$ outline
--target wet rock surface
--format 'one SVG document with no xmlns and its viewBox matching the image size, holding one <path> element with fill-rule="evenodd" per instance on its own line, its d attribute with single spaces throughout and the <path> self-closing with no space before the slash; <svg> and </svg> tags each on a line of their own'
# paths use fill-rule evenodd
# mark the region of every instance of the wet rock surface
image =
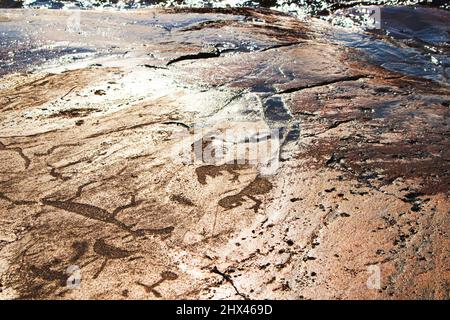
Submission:
<svg viewBox="0 0 450 320">
<path fill-rule="evenodd" d="M 27 38 L 29 60 L 7 58 L 0 82 L 0 277 L 2 298 L 187 299 L 335 299 L 448 298 L 450 280 L 448 203 L 449 165 L 449 85 L 444 81 L 435 81 L 393 71 L 369 63 L 365 52 L 344 46 L 331 37 L 336 30 L 318 19 L 303 23 L 289 15 L 267 10 L 244 9 L 146 10 L 122 12 L 82 12 L 79 29 L 68 28 L 71 11 L 0 10 L 0 28 L 12 42 L 1 51 L 16 52 L 15 40 Z M 250 158 L 231 164 L 212 153 L 213 162 L 200 161 L 204 151 L 226 129 L 238 131 L 245 129 L 279 130 L 279 165 L 266 176 Z M 182 142 L 178 136 L 185 131 L 192 139 L 193 161 L 178 161 L 173 152 Z M 256 143 L 272 143 L 271 139 L 247 138 L 225 141 L 227 146 Z M 74 288 L 69 285 L 74 268 L 80 272 L 81 282 Z M 64 48 L 81 48 L 55 58 L 54 53 Z M 372 281 L 378 273 L 381 281 Z M 199 124 L 204 130 L 194 130 Z"/>
<path fill-rule="evenodd" d="M 450 18 L 450 12 L 442 10 L 419 7 L 368 7 L 378 9 L 379 19 L 379 26 L 375 28 L 369 28 L 366 33 L 357 32 L 337 32 L 333 36 L 343 44 L 353 48 L 358 48 L 367 53 L 369 61 L 386 69 L 414 76 L 423 77 L 438 81 L 449 82 L 450 70 L 449 50 L 450 36 L 449 30 Z M 361 17 L 361 8 L 356 7 L 336 14 L 335 19 L 340 18 L 342 14 L 348 19 L 352 17 Z"/>
</svg>

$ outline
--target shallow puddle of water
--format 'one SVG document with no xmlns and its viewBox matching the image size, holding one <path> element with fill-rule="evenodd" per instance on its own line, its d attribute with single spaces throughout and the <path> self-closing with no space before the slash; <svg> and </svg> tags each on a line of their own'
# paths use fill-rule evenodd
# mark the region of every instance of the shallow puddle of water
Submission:
<svg viewBox="0 0 450 320">
<path fill-rule="evenodd" d="M 450 13 L 447 11 L 429 8 L 397 7 L 385 7 L 381 9 L 381 28 L 394 37 L 400 39 L 413 39 L 417 42 L 424 42 L 438 47 L 447 45 L 450 40 Z"/>
<path fill-rule="evenodd" d="M 281 97 L 277 96 L 273 96 L 263 100 L 263 108 L 265 117 L 268 121 L 272 121 L 276 122 L 279 121 L 283 122 L 284 121 L 288 121 L 292 118 L 290 114 Z"/>
<path fill-rule="evenodd" d="M 0 76 L 13 72 L 22 72 L 28 70 L 30 66 L 37 66 L 50 60 L 60 58 L 69 55 L 73 55 L 73 59 L 76 59 L 76 54 L 95 52 L 89 49 L 76 47 L 58 48 L 47 49 L 45 48 L 25 48 L 18 46 L 15 51 L 7 50 L 2 50 L 5 48 L 0 48 Z"/>
<path fill-rule="evenodd" d="M 344 29 L 336 32 L 333 36 L 337 41 L 349 47 L 361 49 L 368 55 L 370 61 L 389 70 L 442 82 L 449 82 L 450 74 L 450 13 L 443 10 L 424 8 L 400 7 L 381 7 L 381 29 L 370 29 L 366 33 L 356 32 L 350 32 Z"/>
</svg>

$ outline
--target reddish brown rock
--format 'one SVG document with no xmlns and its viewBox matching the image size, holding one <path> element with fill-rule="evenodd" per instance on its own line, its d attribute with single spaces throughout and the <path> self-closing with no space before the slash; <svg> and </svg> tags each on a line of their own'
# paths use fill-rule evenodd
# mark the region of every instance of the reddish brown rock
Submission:
<svg viewBox="0 0 450 320">
<path fill-rule="evenodd" d="M 322 30 L 323 23 L 312 19 L 308 26 L 287 15 L 270 11 L 230 10 L 190 12 L 146 10 L 123 12 L 82 12 L 79 33 L 67 30 L 68 11 L 0 11 L 0 16 L 8 16 L 0 24 L 18 30 L 32 39 L 32 43 L 89 49 L 71 53 L 37 66 L 33 55 L 35 69 L 15 59 L 0 83 L 0 273 L 3 298 L 118 299 L 198 298 L 207 299 L 359 299 L 426 298 L 449 299 L 448 150 L 448 84 L 397 74 L 366 63 L 362 54 L 332 42 Z M 242 129 L 255 131 L 280 129 L 280 163 L 272 175 L 262 176 L 260 163 L 255 164 L 250 156 L 235 164 L 227 164 L 212 152 L 212 162 L 200 162 L 202 154 L 229 128 L 241 133 Z M 186 147 L 196 162 L 184 162 L 173 155 L 183 132 L 193 139 Z M 241 139 L 221 141 L 227 146 L 276 143 L 258 136 L 246 136 Z M 80 284 L 73 289 L 70 275 L 81 275 Z M 22 23 L 24 13 L 31 23 Z M 105 24 L 95 24 L 101 15 Z"/>
</svg>

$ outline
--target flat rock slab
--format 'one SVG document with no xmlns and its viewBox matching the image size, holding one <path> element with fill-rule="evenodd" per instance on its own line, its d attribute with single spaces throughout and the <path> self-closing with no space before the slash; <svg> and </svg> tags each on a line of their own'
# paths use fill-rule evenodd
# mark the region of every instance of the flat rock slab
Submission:
<svg viewBox="0 0 450 320">
<path fill-rule="evenodd" d="M 232 9 L 175 10 L 97 11 L 0 10 L 2 74 L 0 85 L 0 298 L 176 299 L 180 298 L 227 299 L 332 299 L 449 298 L 450 273 L 448 203 L 449 165 L 449 85 L 395 73 L 368 63 L 363 53 L 332 42 L 333 28 L 312 18 L 307 25 L 290 16 L 268 10 Z M 212 151 L 205 160 L 205 151 L 219 140 L 226 150 L 257 145 L 277 147 L 276 154 L 264 159 L 250 153 L 232 164 Z M 270 138 L 249 136 L 241 133 L 278 133 Z M 188 149 L 188 158 L 180 159 L 180 146 Z M 228 130 L 239 134 L 230 138 L 222 134 Z"/>
</svg>

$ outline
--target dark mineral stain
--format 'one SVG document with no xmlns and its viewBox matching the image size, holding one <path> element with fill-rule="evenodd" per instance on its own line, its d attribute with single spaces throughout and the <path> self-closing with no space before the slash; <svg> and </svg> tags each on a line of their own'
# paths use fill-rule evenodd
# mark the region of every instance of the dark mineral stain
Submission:
<svg viewBox="0 0 450 320">
<path fill-rule="evenodd" d="M 74 108 L 72 109 L 59 111 L 58 113 L 54 114 L 51 115 L 50 118 L 61 117 L 73 118 L 78 117 L 83 117 L 87 116 L 92 113 L 100 110 L 93 108 Z"/>
<path fill-rule="evenodd" d="M 307 166 L 319 167 L 326 166 L 343 171 L 348 175 L 363 181 L 376 180 L 380 179 L 381 183 L 388 184 L 398 178 L 419 180 L 416 193 L 429 195 L 448 192 L 448 186 L 450 182 L 450 164 L 448 158 L 447 137 L 439 133 L 446 128 L 435 127 L 432 133 L 425 135 L 418 133 L 414 144 L 410 144 L 407 140 L 382 144 L 372 143 L 370 138 L 366 136 L 355 136 L 348 141 L 340 141 L 332 137 L 319 140 L 307 148 L 301 157 L 307 159 Z M 376 130 L 385 130 L 389 132 L 389 128 L 381 127 Z M 404 200 L 413 203 L 414 197 Z"/>
<path fill-rule="evenodd" d="M 105 90 L 99 89 L 97 90 L 95 90 L 94 93 L 96 95 L 102 96 L 107 94 L 106 93 Z"/>
<path fill-rule="evenodd" d="M 187 206 L 195 206 L 195 204 L 189 199 L 183 195 L 179 195 L 179 194 L 177 195 L 171 195 L 170 199 L 173 201 L 174 201 Z"/>
</svg>

